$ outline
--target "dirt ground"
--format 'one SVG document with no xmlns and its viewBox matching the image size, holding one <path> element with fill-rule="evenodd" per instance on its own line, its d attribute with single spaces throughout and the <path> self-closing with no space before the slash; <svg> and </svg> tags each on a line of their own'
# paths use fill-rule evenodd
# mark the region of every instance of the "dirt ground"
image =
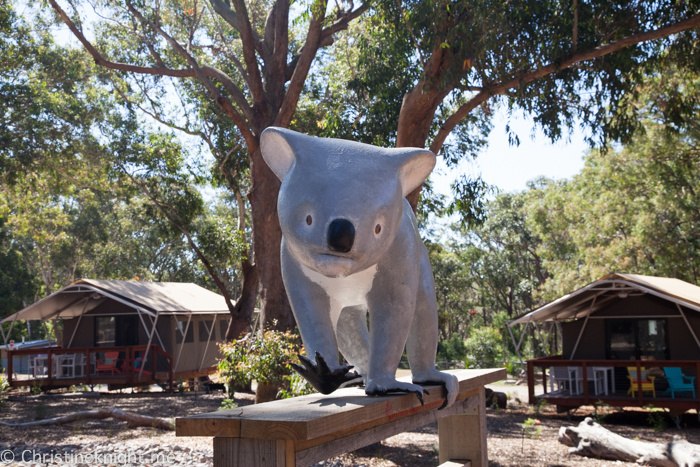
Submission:
<svg viewBox="0 0 700 467">
<path fill-rule="evenodd" d="M 518 389 L 510 390 L 496 387 L 510 393 L 509 408 L 504 410 L 489 409 L 487 413 L 489 466 L 594 466 L 637 465 L 620 462 L 596 460 L 568 455 L 568 448 L 557 441 L 558 429 L 564 425 L 576 425 L 593 411 L 593 407 L 584 407 L 573 413 L 570 422 L 565 414 L 557 414 L 553 407 L 544 407 L 538 415 L 522 402 L 523 398 Z M 6 402 L 0 409 L 0 421 L 9 422 L 30 421 L 39 418 L 48 418 L 78 411 L 111 406 L 141 414 L 163 417 L 179 417 L 217 410 L 224 396 L 220 393 L 208 395 L 190 393 L 170 395 L 159 393 L 143 394 L 103 394 L 100 398 L 48 399 L 30 399 Z M 86 421 L 64 426 L 20 428 L 0 427 L 0 447 L 19 445 L 30 445 L 42 448 L 73 446 L 85 447 L 115 444 L 132 447 L 155 445 L 179 446 L 183 449 L 204 451 L 211 449 L 211 438 L 176 438 L 172 432 L 165 432 L 149 428 L 128 428 L 125 422 L 106 420 L 102 421 Z M 395 436 L 375 445 L 327 461 L 321 465 L 337 467 L 342 466 L 437 466 L 437 426 L 429 425 L 420 429 Z M 694 443 L 700 443 L 700 425 L 695 414 L 686 414 L 682 420 L 682 429 L 668 428 L 657 433 L 648 422 L 648 413 L 640 411 L 612 412 L 604 418 L 604 426 L 622 436 L 650 441 L 670 440 L 675 435 L 679 435 Z M 527 418 L 537 419 L 543 432 L 535 438 L 523 438 L 522 425 Z M 253 394 L 236 393 L 236 401 L 240 406 L 253 402 Z M 211 465 L 209 458 L 202 457 L 197 465 Z"/>
</svg>

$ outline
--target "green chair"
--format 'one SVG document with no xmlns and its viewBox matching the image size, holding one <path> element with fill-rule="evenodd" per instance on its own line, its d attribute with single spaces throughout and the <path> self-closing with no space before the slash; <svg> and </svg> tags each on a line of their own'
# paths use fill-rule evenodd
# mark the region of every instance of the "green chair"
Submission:
<svg viewBox="0 0 700 467">
<path fill-rule="evenodd" d="M 692 392 L 693 398 L 695 398 L 695 385 L 694 383 L 695 377 L 684 376 L 682 373 L 681 368 L 677 367 L 663 367 L 666 379 L 670 387 L 664 392 L 664 395 L 670 393 L 673 399 L 675 396 L 675 392 Z"/>
</svg>

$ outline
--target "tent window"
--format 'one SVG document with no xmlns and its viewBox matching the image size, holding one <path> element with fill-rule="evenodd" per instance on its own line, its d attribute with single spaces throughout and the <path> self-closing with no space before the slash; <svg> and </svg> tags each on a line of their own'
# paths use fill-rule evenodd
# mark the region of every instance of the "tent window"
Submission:
<svg viewBox="0 0 700 467">
<path fill-rule="evenodd" d="M 607 321 L 607 355 L 609 359 L 628 360 L 663 360 L 669 358 L 669 347 L 667 341 L 667 323 L 665 319 L 612 319 Z"/>
<path fill-rule="evenodd" d="M 95 343 L 97 347 L 108 347 L 116 345 L 115 341 L 116 329 L 114 316 L 110 317 L 95 317 Z"/>
<path fill-rule="evenodd" d="M 229 320 L 225 319 L 223 319 L 219 321 L 220 336 L 220 340 L 225 342 L 226 340 L 226 336 L 228 325 Z"/>
<path fill-rule="evenodd" d="M 182 343 L 182 337 L 186 327 L 187 327 L 187 320 L 179 320 L 176 322 L 177 326 L 175 333 L 176 335 L 176 343 L 178 344 Z M 193 323 L 191 323 L 187 330 L 187 333 L 185 337 L 185 343 L 191 343 L 194 341 L 193 330 Z"/>
<path fill-rule="evenodd" d="M 199 337 L 199 341 L 204 343 L 208 341 L 211 328 L 214 324 L 213 320 L 201 320 L 198 325 L 199 333 L 198 331 Z M 215 338 L 214 334 L 211 335 Z"/>
</svg>

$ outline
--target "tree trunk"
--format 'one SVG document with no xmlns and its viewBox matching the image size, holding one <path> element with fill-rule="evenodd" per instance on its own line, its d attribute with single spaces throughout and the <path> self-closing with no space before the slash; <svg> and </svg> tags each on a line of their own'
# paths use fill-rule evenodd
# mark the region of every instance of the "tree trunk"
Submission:
<svg viewBox="0 0 700 467">
<path fill-rule="evenodd" d="M 576 427 L 561 427 L 559 431 L 559 442 L 571 447 L 570 452 L 572 454 L 599 459 L 617 460 L 661 467 L 690 467 L 700 465 L 700 446 L 688 442 L 676 436 L 670 443 L 653 443 L 627 439 L 608 430 L 596 423 L 591 418 L 587 418 Z"/>
<path fill-rule="evenodd" d="M 252 264 L 249 259 L 245 259 L 241 264 L 242 270 L 242 291 L 234 308 L 231 321 L 226 334 L 226 340 L 230 342 L 241 337 L 251 331 L 251 323 L 257 296 L 259 281 L 257 266 Z"/>
<path fill-rule="evenodd" d="M 399 116 L 396 147 L 412 147 L 425 148 L 431 125 L 437 108 L 449 91 L 445 90 L 438 90 L 426 91 L 427 83 L 423 80 L 404 96 Z M 409 194 L 406 198 L 416 213 L 422 185 Z"/>
<path fill-rule="evenodd" d="M 62 425 L 82 420 L 91 419 L 102 419 L 113 418 L 128 422 L 130 427 L 138 427 L 142 426 L 159 428 L 160 429 L 173 431 L 175 428 L 175 423 L 173 419 L 167 419 L 136 414 L 130 412 L 126 412 L 114 407 L 105 408 L 78 412 L 71 414 L 53 418 L 23 423 L 18 423 L 0 422 L 0 425 L 11 427 L 25 427 L 55 425 Z"/>
<path fill-rule="evenodd" d="M 295 322 L 282 279 L 280 256 L 281 242 L 282 235 L 277 214 L 277 198 L 281 182 L 263 160 L 260 147 L 250 148 L 252 154 L 250 163 L 251 179 L 252 183 L 249 197 L 251 205 L 253 224 L 253 241 L 255 257 L 255 261 L 260 283 L 260 291 L 261 315 L 263 325 L 278 330 L 286 330 L 294 328 Z"/>
</svg>

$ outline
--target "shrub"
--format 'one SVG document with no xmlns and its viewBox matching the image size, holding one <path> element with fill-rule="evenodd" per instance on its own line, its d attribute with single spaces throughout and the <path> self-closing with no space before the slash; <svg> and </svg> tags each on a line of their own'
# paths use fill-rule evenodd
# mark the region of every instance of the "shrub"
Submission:
<svg viewBox="0 0 700 467">
<path fill-rule="evenodd" d="M 5 396 L 9 393 L 10 389 L 10 385 L 5 374 L 0 374 L 0 406 L 1 408 L 4 404 L 5 400 Z"/>
<path fill-rule="evenodd" d="M 502 339 L 500 332 L 494 328 L 485 326 L 480 328 L 473 329 L 469 338 L 465 341 L 466 353 L 469 363 L 469 368 L 489 368 L 500 367 L 503 360 Z"/>
<path fill-rule="evenodd" d="M 463 361 L 466 356 L 466 349 L 464 341 L 460 335 L 454 332 L 449 339 L 438 342 L 437 360 L 442 361 Z"/>
<path fill-rule="evenodd" d="M 255 380 L 260 384 L 281 385 L 288 381 L 292 371 L 289 364 L 296 356 L 300 352 L 301 346 L 296 337 L 289 332 L 280 332 L 269 329 L 262 333 L 249 334 L 240 340 L 220 345 L 223 356 L 218 365 L 221 376 L 229 382 L 229 386 L 243 386 Z"/>
</svg>

